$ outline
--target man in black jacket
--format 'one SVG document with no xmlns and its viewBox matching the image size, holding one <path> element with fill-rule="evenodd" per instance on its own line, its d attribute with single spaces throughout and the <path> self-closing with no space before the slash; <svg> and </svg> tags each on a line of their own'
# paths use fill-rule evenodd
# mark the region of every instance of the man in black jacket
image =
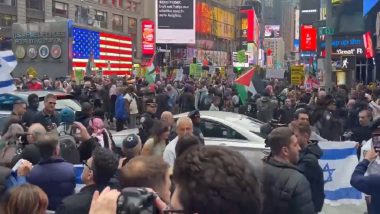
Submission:
<svg viewBox="0 0 380 214">
<path fill-rule="evenodd" d="M 315 212 L 321 212 L 323 205 L 325 196 L 324 191 L 324 183 L 323 172 L 318 162 L 323 153 L 321 149 L 316 141 L 310 141 L 311 132 L 311 128 L 309 122 L 294 122 L 289 125 L 291 129 L 296 136 L 301 149 L 297 166 L 302 172 L 309 182 L 311 189 Z"/>
<path fill-rule="evenodd" d="M 33 93 L 28 96 L 28 105 L 27 110 L 23 116 L 22 120 L 26 127 L 30 127 L 32 124 L 32 120 L 35 114 L 37 114 L 39 105 L 39 99 L 38 95 Z"/>
<path fill-rule="evenodd" d="M 94 152 L 91 158 L 84 162 L 84 169 L 82 175 L 82 180 L 86 186 L 81 189 L 79 193 L 66 197 L 56 211 L 56 214 L 77 214 L 88 213 L 90 209 L 93 194 L 96 190 L 100 192 L 108 185 L 110 180 L 114 175 L 118 167 L 118 159 L 114 153 L 108 149 L 104 148 L 98 147 Z"/>
<path fill-rule="evenodd" d="M 300 148 L 296 137 L 290 129 L 286 127 L 281 127 L 273 130 L 268 136 L 265 143 L 271 147 L 271 154 L 264 159 L 263 176 L 262 180 L 263 184 L 264 199 L 263 208 L 263 214 L 276 214 L 280 212 L 282 214 L 311 214 L 315 213 L 310 186 L 309 182 L 296 166 L 298 162 Z"/>
</svg>

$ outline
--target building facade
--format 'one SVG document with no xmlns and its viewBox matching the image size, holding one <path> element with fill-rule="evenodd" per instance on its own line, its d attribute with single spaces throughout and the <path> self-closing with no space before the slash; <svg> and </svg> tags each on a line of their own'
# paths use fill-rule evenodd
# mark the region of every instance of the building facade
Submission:
<svg viewBox="0 0 380 214">
<path fill-rule="evenodd" d="M 13 23 L 25 23 L 42 22 L 66 19 L 72 19 L 77 25 L 86 27 L 95 28 L 116 33 L 132 36 L 134 45 L 133 50 L 134 58 L 141 58 L 141 21 L 144 17 L 145 7 L 150 7 L 143 2 L 148 0 L 0 0 L 0 39 L 6 39 L 11 37 L 11 28 Z"/>
<path fill-rule="evenodd" d="M 275 68 L 279 69 L 284 67 L 285 65 L 285 43 L 283 38 L 265 38 L 264 41 L 264 47 L 267 51 L 267 57 L 270 55 L 272 59 L 270 61 L 272 62 L 267 63 L 267 66 L 270 68 Z M 271 53 L 269 54 L 268 55 L 268 51 L 269 49 Z"/>
</svg>

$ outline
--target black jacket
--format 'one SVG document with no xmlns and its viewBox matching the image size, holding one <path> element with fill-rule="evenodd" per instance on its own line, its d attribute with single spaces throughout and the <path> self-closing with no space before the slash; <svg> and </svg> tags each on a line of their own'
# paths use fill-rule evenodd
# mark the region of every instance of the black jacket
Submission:
<svg viewBox="0 0 380 214">
<path fill-rule="evenodd" d="M 50 131 L 59 126 L 60 122 L 59 114 L 56 112 L 52 115 L 48 115 L 43 111 L 39 111 L 41 112 L 36 113 L 33 118 L 32 120 L 32 124 L 35 123 L 41 123 L 41 125 L 43 125 L 47 131 Z"/>
<path fill-rule="evenodd" d="M 69 196 L 65 198 L 64 199 L 61 204 L 57 209 L 55 213 L 58 214 L 84 214 L 89 212 L 91 204 L 93 194 L 97 189 L 100 193 L 105 187 L 106 186 L 102 186 L 90 185 L 91 186 L 86 186 L 81 189 L 79 193 Z"/>
<path fill-rule="evenodd" d="M 35 114 L 36 115 L 38 112 L 38 110 L 33 108 L 28 107 L 26 112 L 24 114 L 22 120 L 26 127 L 30 127 L 32 125 L 32 121 Z"/>
<path fill-rule="evenodd" d="M 311 189 L 313 202 L 314 206 L 314 210 L 317 212 L 321 212 L 324 202 L 325 195 L 324 192 L 324 183 L 323 172 L 318 162 L 323 153 L 317 142 L 311 142 L 307 147 L 302 150 L 301 149 L 298 165 L 297 165 L 299 169 L 307 179 L 309 181 Z"/>
<path fill-rule="evenodd" d="M 264 159 L 263 176 L 262 180 L 264 193 L 263 214 L 311 214 L 315 214 L 310 185 L 305 177 L 295 166 L 279 162 L 271 158 Z"/>
</svg>

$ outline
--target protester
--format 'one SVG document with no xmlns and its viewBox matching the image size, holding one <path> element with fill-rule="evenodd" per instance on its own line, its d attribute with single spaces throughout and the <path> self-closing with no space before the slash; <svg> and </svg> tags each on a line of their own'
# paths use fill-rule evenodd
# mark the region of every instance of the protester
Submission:
<svg viewBox="0 0 380 214">
<path fill-rule="evenodd" d="M 114 153 L 107 149 L 103 148 L 97 148 L 94 152 L 91 158 L 83 162 L 84 168 L 81 178 L 85 186 L 81 189 L 79 193 L 66 197 L 62 202 L 62 204 L 56 209 L 56 214 L 80 214 L 89 212 L 91 203 L 92 197 L 95 191 L 101 191 L 108 185 L 110 180 L 114 175 L 118 167 L 118 159 Z"/>
<path fill-rule="evenodd" d="M 116 131 L 120 131 L 124 129 L 124 125 L 126 124 L 128 117 L 128 111 L 127 111 L 124 96 L 124 88 L 119 88 L 121 87 L 117 88 L 117 98 L 115 104 L 115 109 L 116 127 Z"/>
<path fill-rule="evenodd" d="M 202 145 L 197 137 L 196 137 L 192 135 L 185 135 L 179 139 L 179 144 L 178 142 L 175 148 L 176 156 L 177 157 L 178 157 L 182 154 L 186 152 L 185 151 L 191 147 L 198 145 Z"/>
<path fill-rule="evenodd" d="M 53 133 L 49 133 L 38 139 L 37 146 L 39 147 L 42 159 L 37 165 L 35 165 L 27 177 L 27 182 L 38 186 L 48 195 L 49 203 L 48 210 L 54 210 L 58 207 L 62 200 L 64 198 L 74 193 L 75 183 L 75 179 L 74 168 L 72 164 L 64 161 L 63 159 L 59 157 L 59 153 L 58 136 Z"/>
<path fill-rule="evenodd" d="M 290 100 L 289 98 L 285 100 L 285 105 L 280 108 L 278 112 L 278 119 L 280 123 L 285 124 L 289 124 L 293 119 L 295 109 L 293 108 L 291 98 Z"/>
<path fill-rule="evenodd" d="M 169 111 L 170 109 L 169 103 L 170 99 L 169 95 L 166 93 L 164 93 L 164 90 L 160 87 L 158 87 L 156 91 L 156 95 L 155 99 L 157 103 L 157 105 L 156 118 L 160 118 L 162 113 L 165 111 Z"/>
<path fill-rule="evenodd" d="M 314 207 L 310 185 L 306 178 L 296 166 L 299 160 L 299 153 L 301 149 L 297 141 L 297 138 L 289 128 L 285 127 L 281 127 L 273 130 L 267 137 L 266 142 L 271 150 L 271 154 L 264 159 L 263 178 L 262 177 L 264 195 L 263 210 L 263 214 L 274 214 L 279 212 L 280 209 L 282 214 L 309 214 L 316 213 Z"/>
<path fill-rule="evenodd" d="M 191 119 L 188 117 L 182 117 L 177 120 L 176 130 L 177 134 L 177 137 L 168 144 L 165 149 L 163 154 L 163 158 L 170 166 L 174 166 L 174 162 L 176 158 L 176 153 L 175 149 L 178 141 L 179 141 L 179 138 L 183 137 L 188 134 L 192 135 L 193 131 L 193 125 Z"/>
<path fill-rule="evenodd" d="M 150 138 L 146 141 L 142 149 L 141 154 L 141 155 L 146 156 L 151 156 L 153 155 L 162 157 L 164 151 L 166 146 L 169 135 L 170 134 L 168 124 L 162 121 L 156 121 L 152 129 L 152 133 Z"/>
<path fill-rule="evenodd" d="M 0 164 L 3 166 L 11 167 L 12 159 L 17 155 L 21 153 L 22 149 L 22 143 L 20 137 L 24 134 L 24 130 L 22 126 L 19 124 L 15 123 L 10 125 L 6 133 L 2 136 L 0 146 L 1 150 L 0 151 Z"/>
<path fill-rule="evenodd" d="M 38 111 L 39 103 L 39 98 L 37 94 L 33 93 L 28 96 L 28 104 L 27 109 L 24 115 L 23 116 L 22 120 L 26 127 L 28 127 L 32 124 L 32 120 L 34 116 Z"/>
<path fill-rule="evenodd" d="M 0 166 L 0 196 L 1 196 L 11 189 L 15 187 L 26 183 L 26 175 L 30 172 L 32 168 L 32 164 L 29 161 L 25 160 L 21 160 L 20 164 L 16 170 L 15 171 L 9 168 L 2 166 Z"/>
<path fill-rule="evenodd" d="M 44 109 L 36 114 L 35 115 L 32 120 L 32 123 L 39 123 L 43 125 L 47 131 L 50 131 L 56 128 L 60 124 L 59 117 L 58 113 L 55 111 L 56 101 L 57 103 L 57 98 L 55 95 L 51 94 L 47 94 L 44 98 Z"/>
<path fill-rule="evenodd" d="M 165 203 L 169 204 L 170 200 L 170 189 L 171 185 L 169 167 L 167 163 L 163 161 L 161 157 L 155 156 L 139 156 L 130 160 L 121 170 L 120 185 L 121 183 L 122 188 L 129 187 L 147 187 L 153 189 L 158 195 Z"/>
<path fill-rule="evenodd" d="M 200 112 L 198 110 L 194 110 L 194 111 L 189 112 L 188 117 L 192 120 L 193 126 L 193 135 L 197 137 L 198 138 L 200 143 L 204 145 L 204 136 L 200 128 L 201 122 Z"/>
<path fill-rule="evenodd" d="M 265 91 L 263 94 L 263 96 L 256 101 L 258 119 L 263 122 L 267 123 L 271 121 L 273 119 L 274 113 L 278 105 L 278 101 L 272 98 L 271 97 L 269 91 Z"/>
<path fill-rule="evenodd" d="M 309 122 L 298 122 L 293 121 L 289 126 L 297 138 L 298 144 L 300 145 L 301 149 L 299 156 L 299 160 L 297 166 L 310 183 L 311 190 L 314 207 L 315 212 L 321 212 L 324 202 L 325 195 L 324 194 L 324 180 L 322 168 L 320 166 L 318 161 L 321 157 L 323 153 L 317 142 L 310 140 L 311 134 L 311 128 Z"/>
<path fill-rule="evenodd" d="M 352 129 L 352 133 L 351 140 L 352 140 L 358 143 L 357 147 L 357 151 L 358 159 L 360 160 L 361 149 L 363 142 L 365 142 L 369 140 L 371 138 L 372 134 L 370 127 L 372 118 L 372 115 L 370 111 L 368 110 L 363 110 L 359 112 L 359 125 L 355 127 Z"/>
<path fill-rule="evenodd" d="M 294 114 L 294 121 L 301 122 L 309 122 L 309 114 L 307 110 L 303 108 L 299 108 L 301 109 L 297 109 Z"/>
<path fill-rule="evenodd" d="M 24 101 L 20 100 L 15 100 L 13 103 L 13 108 L 9 118 L 5 124 L 2 132 L 2 135 L 4 135 L 10 125 L 14 123 L 19 123 L 17 124 L 23 125 L 22 122 L 23 115 L 25 114 L 26 110 L 26 104 Z"/>
<path fill-rule="evenodd" d="M 46 194 L 42 189 L 37 186 L 28 184 L 24 184 L 20 186 L 11 189 L 6 199 L 5 211 L 1 213 L 8 214 L 23 214 L 27 213 L 36 214 L 40 214 L 45 213 L 48 207 L 48 198 Z"/>
<path fill-rule="evenodd" d="M 141 127 L 139 130 L 139 135 L 143 144 L 147 141 L 151 133 L 151 129 L 153 126 L 156 119 L 155 114 L 157 110 L 157 105 L 155 100 L 150 98 L 145 101 L 145 106 L 146 110 L 145 111 L 141 116 L 140 123 L 141 123 Z"/>
<path fill-rule="evenodd" d="M 127 92 L 124 97 L 126 101 L 126 109 L 128 109 L 129 115 L 129 120 L 128 127 L 129 129 L 133 129 L 136 128 L 137 118 L 138 112 L 139 114 L 137 103 L 137 96 L 134 92 L 134 88 L 131 84 L 127 89 L 126 92 Z"/>
<path fill-rule="evenodd" d="M 76 116 L 75 122 L 76 121 L 77 121 L 81 123 L 86 127 L 90 126 L 89 125 L 89 122 L 90 120 L 93 116 L 94 111 L 93 107 L 90 103 L 86 102 L 85 102 L 81 104 L 81 111 L 79 111 L 75 112 Z"/>
<path fill-rule="evenodd" d="M 105 127 L 103 120 L 95 117 L 96 118 L 92 118 L 89 122 L 89 127 L 91 136 L 95 138 L 100 145 L 102 147 L 106 148 L 110 150 L 114 150 L 116 146 L 115 145 L 112 135 L 110 133 Z"/>
<path fill-rule="evenodd" d="M 240 154 L 225 147 L 213 146 L 201 146 L 197 145 L 190 148 L 176 159 L 173 174 L 173 178 L 176 184 L 176 188 L 171 199 L 171 205 L 173 210 L 177 212 L 206 214 L 207 213 L 250 213 L 257 214 L 261 213 L 261 203 L 262 199 L 259 182 L 256 173 L 245 158 Z"/>
<path fill-rule="evenodd" d="M 371 200 L 368 207 L 368 214 L 373 214 L 380 213 L 380 174 L 365 175 L 366 172 L 370 163 L 374 161 L 378 156 L 378 152 L 375 151 L 375 149 L 372 149 L 365 154 L 364 160 L 359 163 L 356 167 L 352 175 L 350 183 L 354 187 L 361 192 L 371 196 Z"/>
<path fill-rule="evenodd" d="M 161 117 L 161 121 L 165 121 L 167 123 L 169 127 L 170 133 L 168 138 L 169 142 L 175 138 L 177 136 L 175 130 L 175 122 L 173 116 L 173 115 L 170 111 L 166 111 L 162 113 Z"/>
</svg>

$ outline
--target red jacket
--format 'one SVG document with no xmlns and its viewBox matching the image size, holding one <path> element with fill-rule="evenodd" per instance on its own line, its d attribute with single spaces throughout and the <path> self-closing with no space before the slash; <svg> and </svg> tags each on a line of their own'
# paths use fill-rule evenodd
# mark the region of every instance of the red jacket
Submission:
<svg viewBox="0 0 380 214">
<path fill-rule="evenodd" d="M 38 82 L 33 83 L 31 82 L 27 84 L 29 90 L 42 90 L 43 88 L 42 89 L 42 84 Z"/>
</svg>

